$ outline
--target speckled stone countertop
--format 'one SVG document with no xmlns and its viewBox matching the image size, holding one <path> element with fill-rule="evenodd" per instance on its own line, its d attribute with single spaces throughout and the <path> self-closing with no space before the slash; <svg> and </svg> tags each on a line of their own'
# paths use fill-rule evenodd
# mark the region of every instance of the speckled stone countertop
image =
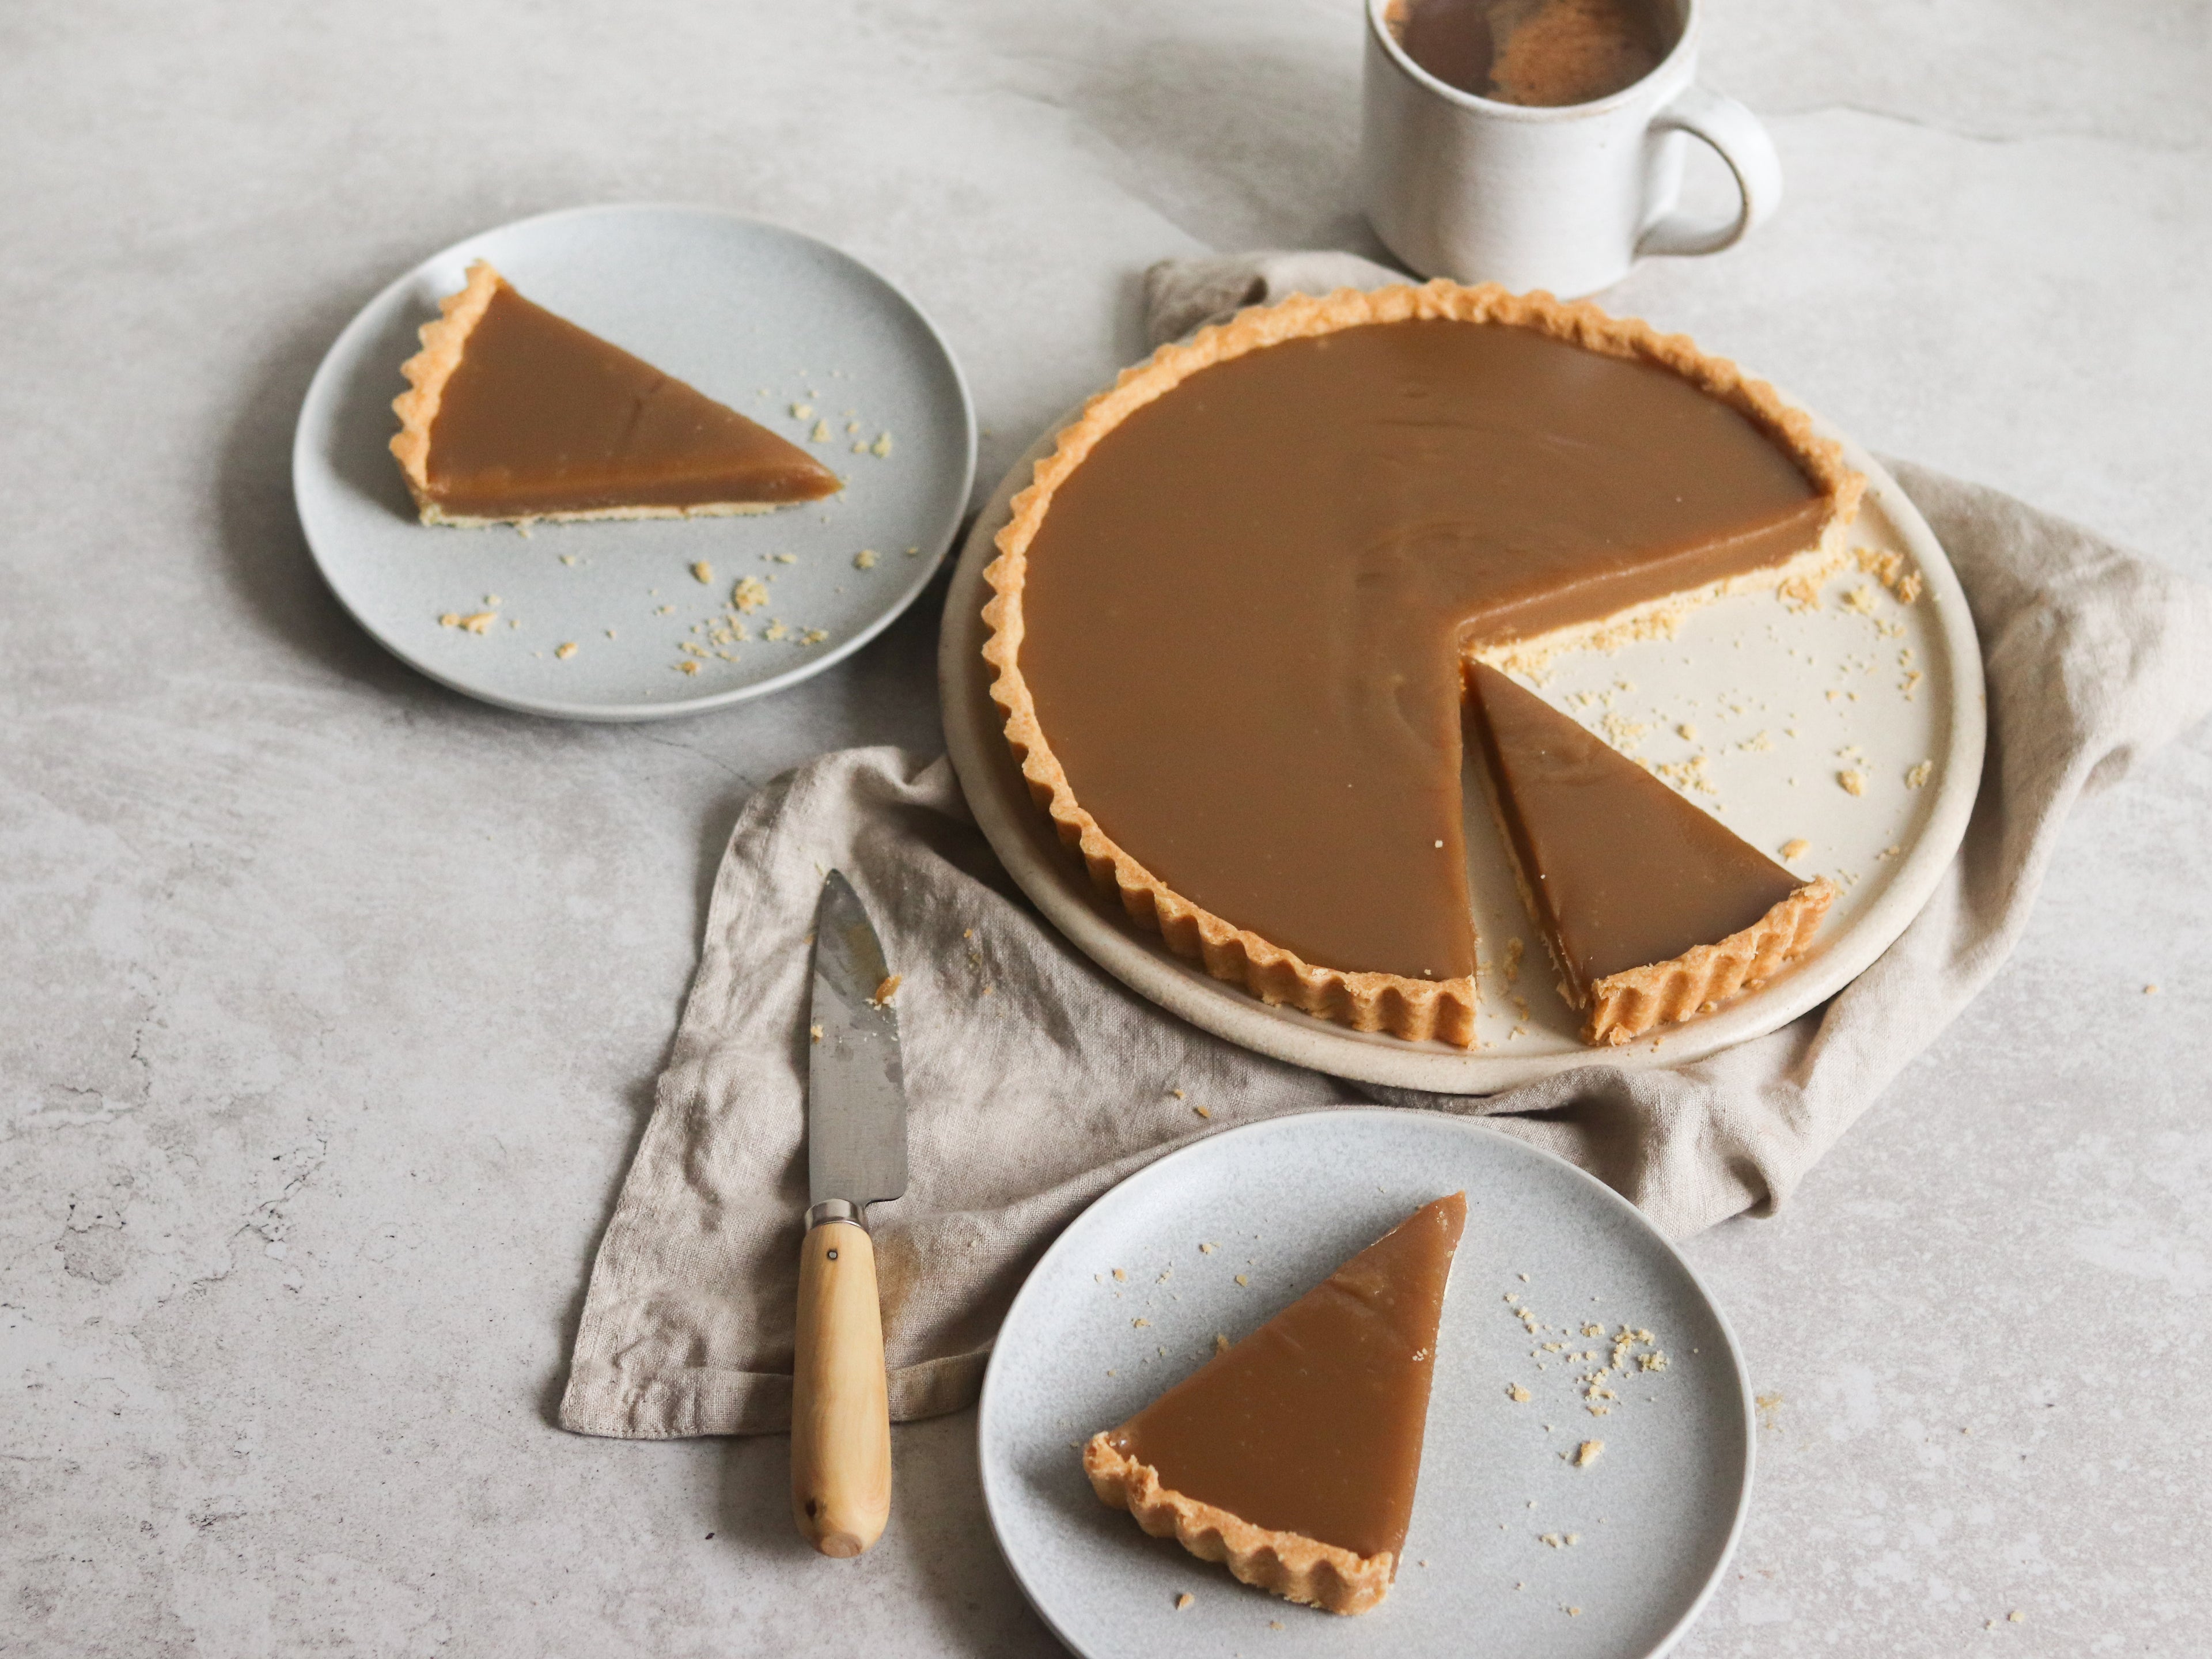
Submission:
<svg viewBox="0 0 2212 1659">
<path fill-rule="evenodd" d="M 392 275 L 460 234 L 526 213 L 596 199 L 698 199 L 780 219 L 849 247 L 910 289 L 963 357 L 984 423 L 984 488 L 1046 420 L 1139 350 L 1133 284 L 1149 260 L 1213 247 L 1368 245 L 1350 206 L 1360 19 L 1355 0 L 1057 5 L 973 0 L 244 7 L 18 4 L 0 19 L 0 1653 L 19 1655 L 1049 1653 L 994 1551 L 974 1474 L 972 1413 L 898 1431 L 898 1502 L 884 1545 L 854 1565 L 809 1556 L 787 1518 L 785 1441 L 617 1443 L 550 1426 L 584 1276 L 688 980 L 708 878 L 738 806 L 778 769 L 863 740 L 936 747 L 933 605 L 796 694 L 665 727 L 594 729 L 501 714 L 413 676 L 349 623 L 308 563 L 288 493 L 289 434 L 310 372 L 342 323 Z M 1728 1224 L 1690 1248 L 1744 1338 L 1763 1400 L 1759 1492 L 1739 1560 L 1683 1655 L 2201 1652 L 2211 1613 L 2203 1367 L 2212 1285 L 2212 730 L 2201 729 L 2078 817 L 2014 962 L 1771 1219 Z M 1708 76 L 1768 116 L 1790 179 L 1778 221 L 1731 255 L 1648 265 L 1606 298 L 1753 364 L 1869 443 L 2009 489 L 2210 576 L 2212 12 L 2196 3 L 1713 2 Z"/>
</svg>

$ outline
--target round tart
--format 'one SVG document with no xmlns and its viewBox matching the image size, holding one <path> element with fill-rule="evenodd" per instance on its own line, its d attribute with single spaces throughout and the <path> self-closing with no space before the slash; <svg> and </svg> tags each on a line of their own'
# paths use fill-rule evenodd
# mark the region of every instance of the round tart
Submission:
<svg viewBox="0 0 2212 1659">
<path fill-rule="evenodd" d="M 1559 651 L 1670 633 L 1691 608 L 1736 592 L 1808 590 L 1838 563 L 1864 481 L 1771 389 L 1688 342 L 1583 305 L 1438 282 L 1255 307 L 1127 370 L 1060 434 L 997 540 L 985 650 L 1009 743 L 1035 797 L 1103 888 L 1176 951 L 1262 998 L 1362 1030 L 1468 1045 L 1474 1036 L 1476 943 L 1466 878 L 1461 764 L 1468 741 L 1496 767 L 1497 742 L 1462 737 L 1476 665 L 1527 672 Z M 1610 1043 L 1709 1008 L 1769 975 L 1808 944 L 1833 890 L 1797 882 L 1708 818 L 1713 836 L 1674 834 L 1675 812 L 1539 734 L 1510 780 L 1491 779 L 1508 832 L 1516 799 L 1545 802 L 1549 831 L 1507 839 L 1589 1042 Z M 1600 850 L 1572 845 L 1574 826 L 1623 816 L 1656 826 Z"/>
</svg>

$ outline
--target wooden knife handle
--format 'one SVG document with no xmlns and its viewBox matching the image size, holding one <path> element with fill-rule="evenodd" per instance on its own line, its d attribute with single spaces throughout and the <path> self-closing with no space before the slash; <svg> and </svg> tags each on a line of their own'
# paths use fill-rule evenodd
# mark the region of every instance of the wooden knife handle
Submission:
<svg viewBox="0 0 2212 1659">
<path fill-rule="evenodd" d="M 802 1248 L 793 1402 L 792 1489 L 794 1520 L 801 1534 L 821 1553 L 840 1559 L 858 1556 L 879 1539 L 888 1519 L 891 1479 L 886 1371 L 874 1256 L 868 1232 L 851 1221 L 826 1220 L 809 1230 Z"/>
</svg>

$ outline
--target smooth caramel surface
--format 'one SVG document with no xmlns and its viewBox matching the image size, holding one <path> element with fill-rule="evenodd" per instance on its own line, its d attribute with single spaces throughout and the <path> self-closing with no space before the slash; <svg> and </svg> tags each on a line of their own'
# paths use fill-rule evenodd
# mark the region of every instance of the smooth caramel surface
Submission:
<svg viewBox="0 0 2212 1659">
<path fill-rule="evenodd" d="M 1478 663 L 1469 670 L 1470 720 L 1478 731 L 1501 820 L 1545 929 L 1555 939 L 1567 970 L 1583 988 L 1613 973 L 1671 960 L 1752 926 L 1801 884 L 1796 877 L 1567 716 L 1493 668 Z"/>
<path fill-rule="evenodd" d="M 679 507 L 730 503 L 777 503 L 817 499 L 841 488 L 836 477 L 794 445 L 636 357 L 526 299 L 502 281 L 467 339 L 461 362 L 446 384 L 431 433 L 427 469 L 430 496 L 453 517 L 504 518 L 632 507 Z"/>
<path fill-rule="evenodd" d="M 1291 340 L 1202 369 L 1113 428 L 1061 483 L 1030 546 L 1019 663 L 1069 787 L 1108 834 L 1172 890 L 1320 966 L 1437 979 L 1473 974 L 1476 952 L 1465 877 L 1460 778 L 1462 643 L 1526 637 L 1786 559 L 1814 544 L 1830 507 L 1784 449 L 1746 416 L 1663 368 L 1600 355 L 1526 328 L 1439 319 L 1376 324 Z"/>
<path fill-rule="evenodd" d="M 1439 1322 L 1453 1255 L 1465 1223 L 1463 1193 L 1431 1202 L 1283 1311 L 1108 1435 L 1115 1449 L 1155 1468 L 1164 1486 L 1263 1528 L 1292 1533 L 1370 1556 L 1401 1551 L 1418 1478 Z"/>
</svg>

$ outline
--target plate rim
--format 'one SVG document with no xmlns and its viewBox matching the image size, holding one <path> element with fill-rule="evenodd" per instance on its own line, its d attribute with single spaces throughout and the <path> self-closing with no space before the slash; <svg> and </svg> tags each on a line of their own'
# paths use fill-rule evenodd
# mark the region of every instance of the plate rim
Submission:
<svg viewBox="0 0 2212 1659">
<path fill-rule="evenodd" d="M 1240 986 L 1217 980 L 1108 914 L 1086 878 L 1056 847 L 1041 856 L 1029 818 L 1038 812 L 1005 744 L 1000 722 L 977 714 L 977 704 L 992 712 L 981 656 L 983 573 L 1016 494 L 1083 404 L 1055 421 L 1012 464 L 971 525 L 951 578 L 939 631 L 939 690 L 948 755 L 976 823 L 1018 885 L 1062 936 L 1097 965 L 1154 1004 L 1220 1038 L 1255 1053 L 1356 1082 L 1463 1097 L 1486 1096 L 1574 1071 L 1677 1069 L 1778 1030 L 1840 992 L 1881 957 L 1925 908 L 1962 843 L 1978 793 L 1986 744 L 1986 686 L 1978 634 L 1963 589 L 1942 544 L 1901 486 L 1869 451 L 1778 386 L 1783 403 L 1808 416 L 1820 435 L 1835 440 L 1920 568 L 1952 672 L 1948 741 L 1939 783 L 1926 822 L 1881 896 L 1838 936 L 1728 1009 L 1663 1033 L 1663 1047 L 1644 1042 L 1531 1057 L 1354 1031 L 1297 1010 L 1263 1004 Z"/>
<path fill-rule="evenodd" d="M 1679 1268 L 1715 1321 L 1729 1358 L 1742 1418 L 1744 1452 L 1742 1475 L 1729 1528 L 1708 1575 L 1679 1619 L 1644 1653 L 1624 1659 L 1662 1659 L 1691 1629 L 1710 1604 L 1741 1542 L 1756 1483 L 1758 1439 L 1755 1395 L 1745 1352 L 1723 1309 L 1683 1252 L 1631 1200 L 1592 1173 L 1555 1152 L 1475 1116 L 1420 1108 L 1379 1105 L 1306 1107 L 1213 1132 L 1162 1156 L 1112 1185 L 1066 1224 L 1029 1271 L 1000 1323 L 978 1397 L 977 1471 L 995 1546 L 1025 1601 L 1057 1640 L 1080 1656 L 1087 1651 L 1079 1640 L 1054 1620 L 1024 1574 L 1007 1539 L 991 1457 L 1006 1333 L 1027 1305 L 1043 1273 L 1097 1212 L 1135 1185 L 1150 1181 L 1168 1167 L 1200 1156 L 1224 1157 L 1223 1145 L 1247 1136 L 1295 1132 L 1303 1120 L 1315 1119 L 1399 1123 L 1413 1119 L 1447 1133 L 1481 1135 L 1509 1150 L 1565 1170 L 1627 1218 Z"/>
<path fill-rule="evenodd" d="M 477 230 L 423 257 L 378 289 L 343 326 L 317 366 L 295 417 L 290 460 L 294 515 L 319 577 L 349 616 L 370 638 L 408 667 L 453 691 L 496 708 L 542 717 L 607 724 L 635 724 L 702 714 L 768 696 L 821 673 L 861 650 L 904 614 L 926 591 L 957 542 L 973 490 L 978 456 L 978 425 L 971 389 L 961 363 L 933 319 L 900 283 L 846 249 L 777 221 L 701 202 L 594 202 L 552 210 Z M 310 445 L 310 422 L 337 394 L 350 345 L 370 327 L 370 319 L 429 268 L 496 235 L 564 220 L 641 214 L 676 216 L 725 221 L 809 245 L 856 269 L 883 287 L 918 320 L 949 370 L 957 398 L 965 444 L 957 507 L 945 532 L 943 545 L 921 564 L 908 588 L 869 623 L 830 649 L 762 681 L 668 702 L 576 702 L 516 695 L 469 684 L 413 652 L 367 617 L 349 598 L 317 538 L 303 497 L 303 476 L 319 464 Z"/>
</svg>

